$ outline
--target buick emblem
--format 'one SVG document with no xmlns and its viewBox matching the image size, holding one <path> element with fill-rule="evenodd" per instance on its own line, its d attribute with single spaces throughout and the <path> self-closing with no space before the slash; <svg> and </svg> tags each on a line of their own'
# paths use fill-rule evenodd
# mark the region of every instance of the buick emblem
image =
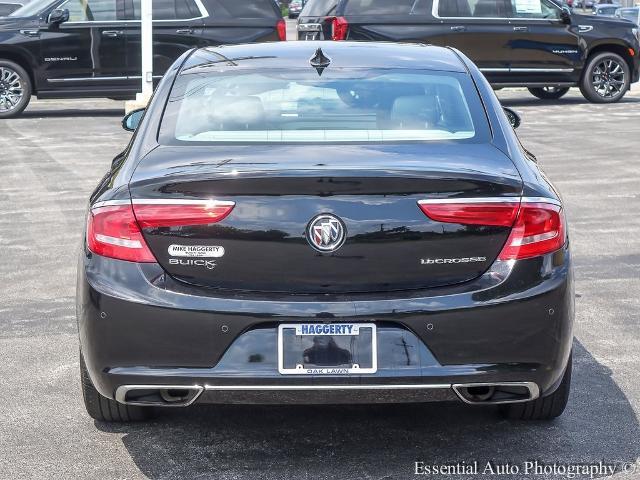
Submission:
<svg viewBox="0 0 640 480">
<path fill-rule="evenodd" d="M 310 245 L 315 249 L 321 252 L 331 252 L 340 248 L 344 243 L 346 236 L 346 228 L 341 220 L 336 216 L 329 214 L 323 214 L 317 216 L 312 219 L 307 228 L 307 238 Z"/>
</svg>

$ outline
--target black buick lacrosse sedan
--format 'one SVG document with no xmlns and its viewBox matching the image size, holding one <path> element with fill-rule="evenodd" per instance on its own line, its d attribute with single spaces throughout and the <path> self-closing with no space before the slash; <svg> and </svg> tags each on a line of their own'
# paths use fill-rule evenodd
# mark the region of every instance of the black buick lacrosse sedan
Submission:
<svg viewBox="0 0 640 480">
<path fill-rule="evenodd" d="M 547 420 L 563 413 L 569 393 L 574 309 L 571 261 L 564 209 L 559 195 L 515 136 L 518 115 L 504 111 L 486 80 L 474 65 L 457 50 L 415 44 L 294 42 L 209 48 L 186 52 L 166 73 L 146 111 L 129 113 L 122 124 L 136 133 L 90 198 L 84 244 L 79 261 L 77 301 L 83 393 L 89 415 L 104 422 L 146 419 L 158 406 L 179 407 L 199 403 L 348 403 L 458 401 L 473 405 L 497 404 L 510 417 Z"/>
</svg>

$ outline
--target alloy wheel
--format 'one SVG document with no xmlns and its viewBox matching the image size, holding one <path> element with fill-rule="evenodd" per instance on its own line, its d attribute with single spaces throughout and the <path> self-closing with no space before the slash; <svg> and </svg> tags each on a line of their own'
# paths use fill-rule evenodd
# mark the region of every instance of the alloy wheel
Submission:
<svg viewBox="0 0 640 480">
<path fill-rule="evenodd" d="M 617 61 L 611 58 L 605 58 L 598 62 L 595 66 L 592 73 L 592 84 L 595 92 L 600 96 L 604 98 L 615 98 L 623 93 L 625 85 L 625 74 L 623 66 Z"/>
<path fill-rule="evenodd" d="M 9 112 L 15 109 L 21 102 L 24 96 L 24 87 L 23 82 L 19 74 L 11 68 L 0 66 L 0 112 Z"/>
</svg>

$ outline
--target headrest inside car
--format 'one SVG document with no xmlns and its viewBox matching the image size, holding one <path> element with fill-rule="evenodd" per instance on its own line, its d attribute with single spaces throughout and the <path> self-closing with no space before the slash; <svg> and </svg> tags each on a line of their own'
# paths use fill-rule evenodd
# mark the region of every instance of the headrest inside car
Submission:
<svg viewBox="0 0 640 480">
<path fill-rule="evenodd" d="M 405 129 L 432 129 L 437 122 L 439 116 L 436 98 L 432 96 L 420 95 L 414 96 L 402 96 L 397 98 L 394 102 L 391 111 L 390 119 L 394 128 Z"/>
</svg>

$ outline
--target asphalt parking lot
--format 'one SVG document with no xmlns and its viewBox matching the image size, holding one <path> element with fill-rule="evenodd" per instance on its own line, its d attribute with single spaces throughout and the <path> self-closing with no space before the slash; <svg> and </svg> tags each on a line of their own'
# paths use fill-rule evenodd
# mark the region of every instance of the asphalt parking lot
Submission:
<svg viewBox="0 0 640 480">
<path fill-rule="evenodd" d="M 169 478 L 368 479 L 413 478 L 415 460 L 435 465 L 477 461 L 516 465 L 535 460 L 547 465 L 604 462 L 622 469 L 624 462 L 637 463 L 640 452 L 640 354 L 640 94 L 629 95 L 620 105 L 600 106 L 586 103 L 576 91 L 557 102 L 541 102 L 524 91 L 498 92 L 504 103 L 522 114 L 521 140 L 537 157 L 553 181 L 560 187 L 568 207 L 576 269 L 577 316 L 573 391 L 565 416 L 551 423 L 524 423 L 502 420 L 494 410 L 453 405 L 352 407 L 204 407 L 171 410 L 152 423 L 114 426 L 95 422 L 85 414 L 80 393 L 74 302 L 76 258 L 88 195 L 130 136 L 120 128 L 123 103 L 103 100 L 33 102 L 22 118 L 0 121 L 1 156 L 0 187 L 0 273 L 2 280 L 0 304 L 0 478 Z M 568 478 L 555 475 L 527 476 L 520 474 L 501 478 Z M 640 478 L 640 465 L 636 473 L 620 474 L 619 478 Z"/>
</svg>

